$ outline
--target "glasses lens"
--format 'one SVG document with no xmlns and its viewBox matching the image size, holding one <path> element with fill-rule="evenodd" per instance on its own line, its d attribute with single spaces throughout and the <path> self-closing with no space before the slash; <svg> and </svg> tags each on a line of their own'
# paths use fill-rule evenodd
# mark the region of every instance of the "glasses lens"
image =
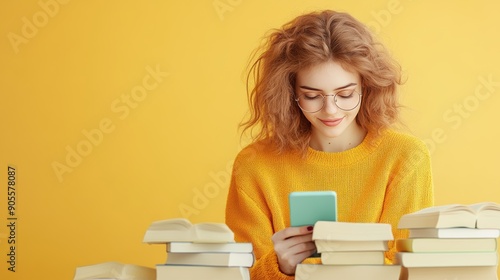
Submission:
<svg viewBox="0 0 500 280">
<path fill-rule="evenodd" d="M 334 98 L 335 103 L 337 107 L 345 111 L 348 111 L 353 109 L 357 107 L 360 102 L 360 95 L 356 91 L 351 89 L 352 90 L 344 90 L 340 92 L 337 93 Z"/>
<path fill-rule="evenodd" d="M 302 94 L 298 97 L 297 101 L 299 106 L 302 110 L 306 112 L 313 113 L 318 111 L 322 109 L 324 101 L 324 96 L 321 94 Z"/>
</svg>

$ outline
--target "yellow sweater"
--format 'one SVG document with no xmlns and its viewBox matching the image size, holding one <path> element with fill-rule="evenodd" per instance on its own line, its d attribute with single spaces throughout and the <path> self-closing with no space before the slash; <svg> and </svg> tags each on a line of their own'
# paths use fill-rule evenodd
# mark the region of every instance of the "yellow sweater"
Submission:
<svg viewBox="0 0 500 280">
<path fill-rule="evenodd" d="M 294 277 L 283 274 L 279 269 L 271 238 L 274 233 L 290 226 L 289 215 L 288 194 L 293 191 L 332 190 L 337 191 L 338 203 L 338 220 L 345 222 L 364 222 L 391 223 L 395 239 L 406 237 L 406 231 L 397 230 L 397 223 L 402 215 L 433 205 L 433 188 L 429 153 L 424 143 L 412 136 L 389 130 L 378 136 L 369 132 L 363 142 L 355 148 L 340 153 L 330 153 L 318 151 L 309 148 L 307 158 L 295 153 L 285 153 L 277 154 L 262 142 L 253 143 L 241 151 L 235 160 L 226 208 L 226 223 L 234 231 L 237 242 L 253 242 L 256 262 L 251 269 L 252 280 L 267 280 L 294 279 Z M 392 241 L 387 258 L 392 261 L 395 251 Z"/>
</svg>

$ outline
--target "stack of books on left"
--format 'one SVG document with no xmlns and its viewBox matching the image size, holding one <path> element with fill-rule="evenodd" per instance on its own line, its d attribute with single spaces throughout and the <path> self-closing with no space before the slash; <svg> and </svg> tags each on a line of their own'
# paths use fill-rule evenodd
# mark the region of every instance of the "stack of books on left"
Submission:
<svg viewBox="0 0 500 280">
<path fill-rule="evenodd" d="M 153 222 L 146 231 L 143 242 L 151 244 L 166 244 L 167 258 L 165 263 L 156 265 L 157 280 L 175 279 L 194 280 L 204 279 L 235 280 L 239 279 L 246 280 L 250 279 L 249 269 L 254 263 L 253 247 L 251 243 L 234 242 L 234 233 L 223 223 L 205 223 L 193 224 L 187 219 L 180 218 Z"/>
<path fill-rule="evenodd" d="M 125 264 L 117 262 L 105 262 L 91 265 L 77 267 L 74 276 L 73 280 L 92 280 L 97 279 L 104 280 L 102 279 L 117 280 L 156 280 L 156 272 L 154 268 L 152 268 L 131 264 Z"/>
<path fill-rule="evenodd" d="M 312 237 L 316 245 L 317 252 L 321 254 L 321 264 L 310 264 L 302 263 L 297 265 L 295 276 L 295 280 L 316 279 L 314 280 L 333 279 L 366 280 L 366 279 L 379 280 L 399 280 L 401 267 L 398 265 L 385 265 L 385 253 L 388 249 L 388 242 L 394 240 L 390 224 L 374 223 L 350 223 L 340 222 L 318 221 L 314 226 L 313 235 Z"/>
<path fill-rule="evenodd" d="M 485 202 L 469 205 L 453 204 L 426 208 L 419 211 L 402 216 L 397 228 L 409 230 L 409 238 L 396 240 L 397 249 L 396 262 L 403 266 L 402 275 L 402 280 L 433 280 L 450 279 L 473 280 L 479 279 L 484 280 L 497 280 L 497 268 L 498 264 L 497 241 L 500 235 L 500 205 L 496 203 Z"/>
</svg>

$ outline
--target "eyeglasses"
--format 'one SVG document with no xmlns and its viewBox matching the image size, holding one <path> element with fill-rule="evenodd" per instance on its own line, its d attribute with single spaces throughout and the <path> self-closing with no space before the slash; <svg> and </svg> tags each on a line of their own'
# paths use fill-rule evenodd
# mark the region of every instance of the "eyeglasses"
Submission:
<svg viewBox="0 0 500 280">
<path fill-rule="evenodd" d="M 345 111 L 349 111 L 355 109 L 360 103 L 362 95 L 355 90 L 357 89 L 344 89 L 333 95 L 325 95 L 318 93 L 313 92 L 309 93 L 300 94 L 295 100 L 300 108 L 305 112 L 314 113 L 320 111 L 324 106 L 326 97 L 332 96 L 336 106 L 340 109 Z"/>
</svg>

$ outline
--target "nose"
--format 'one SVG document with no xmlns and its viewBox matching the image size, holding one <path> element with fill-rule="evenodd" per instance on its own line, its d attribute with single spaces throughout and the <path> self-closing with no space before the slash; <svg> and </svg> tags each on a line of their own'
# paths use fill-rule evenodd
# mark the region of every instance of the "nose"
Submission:
<svg viewBox="0 0 500 280">
<path fill-rule="evenodd" d="M 335 96 L 333 95 L 325 95 L 324 100 L 324 105 L 323 109 L 326 113 L 331 114 L 335 114 L 338 110 L 338 108 L 335 102 Z"/>
</svg>

